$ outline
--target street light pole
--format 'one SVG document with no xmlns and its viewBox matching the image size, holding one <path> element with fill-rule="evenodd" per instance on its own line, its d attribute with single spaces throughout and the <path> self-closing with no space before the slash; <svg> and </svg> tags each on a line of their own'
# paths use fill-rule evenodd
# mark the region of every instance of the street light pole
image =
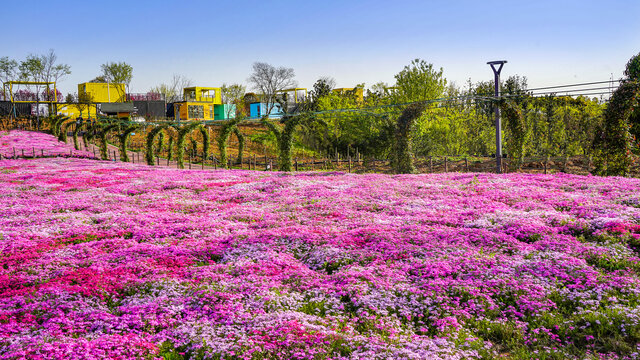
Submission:
<svg viewBox="0 0 640 360">
<path fill-rule="evenodd" d="M 502 157 L 502 151 L 501 128 L 500 109 L 497 101 L 500 95 L 500 74 L 504 64 L 508 62 L 505 60 L 499 60 L 497 61 L 493 61 L 487 62 L 491 67 L 494 73 L 495 101 L 495 115 L 496 137 L 496 171 L 499 175 L 502 171 L 501 163 Z"/>
</svg>

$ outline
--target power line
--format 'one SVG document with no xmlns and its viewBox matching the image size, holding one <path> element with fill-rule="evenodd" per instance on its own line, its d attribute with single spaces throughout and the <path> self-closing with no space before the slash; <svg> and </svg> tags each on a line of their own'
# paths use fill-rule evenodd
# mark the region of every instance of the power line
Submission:
<svg viewBox="0 0 640 360">
<path fill-rule="evenodd" d="M 590 85 L 604 84 L 607 83 L 609 84 L 615 82 L 620 82 L 623 80 L 609 80 L 605 81 L 601 81 L 585 83 L 570 84 L 566 85 L 562 85 L 543 87 L 526 89 L 525 91 L 545 90 L 549 89 L 560 88 L 572 87 Z"/>
</svg>

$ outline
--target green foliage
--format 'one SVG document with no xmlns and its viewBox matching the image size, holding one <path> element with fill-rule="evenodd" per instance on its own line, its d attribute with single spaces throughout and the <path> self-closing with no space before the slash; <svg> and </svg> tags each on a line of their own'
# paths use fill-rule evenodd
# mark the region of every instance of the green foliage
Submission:
<svg viewBox="0 0 640 360">
<path fill-rule="evenodd" d="M 395 103 L 402 103 L 429 100 L 440 98 L 443 96 L 447 82 L 443 75 L 443 69 L 435 70 L 432 65 L 421 59 L 415 59 L 399 73 L 395 75 L 397 89 L 392 96 Z"/>
<path fill-rule="evenodd" d="M 78 123 L 77 123 L 73 130 L 72 134 L 73 138 L 74 146 L 76 150 L 80 150 L 79 144 L 78 141 L 78 134 L 81 129 L 88 123 L 81 121 Z"/>
<path fill-rule="evenodd" d="M 133 69 L 131 65 L 130 65 L 125 62 L 109 62 L 101 65 L 102 75 L 105 79 L 112 83 L 118 83 L 125 84 L 128 86 L 131 81 Z"/>
<path fill-rule="evenodd" d="M 508 141 L 506 142 L 507 154 L 514 160 L 511 164 L 513 170 L 518 170 L 521 166 L 525 154 L 528 135 L 528 131 L 522 111 L 522 108 L 516 104 L 513 100 L 506 100 L 501 103 L 502 115 L 504 117 L 505 129 L 507 131 Z"/>
<path fill-rule="evenodd" d="M 243 160 L 243 155 L 245 143 L 245 137 L 240 131 L 238 127 L 236 126 L 233 131 L 237 138 L 238 142 L 238 155 L 237 159 L 236 164 L 242 164 Z"/>
<path fill-rule="evenodd" d="M 174 137 L 172 136 L 170 136 L 168 141 L 167 152 L 167 160 L 169 161 L 173 160 L 174 142 Z"/>
<path fill-rule="evenodd" d="M 210 147 L 210 136 L 208 130 L 208 128 L 204 125 L 203 125 L 199 127 L 200 132 L 203 138 L 203 152 L 202 157 L 203 155 L 203 162 L 208 156 L 208 155 Z"/>
<path fill-rule="evenodd" d="M 605 111 L 605 120 L 603 125 L 599 130 L 594 145 L 596 173 L 602 175 L 615 175 L 624 176 L 628 174 L 634 156 L 632 152 L 636 145 L 632 135 L 629 130 L 629 119 L 633 112 L 640 95 L 640 82 L 633 81 L 622 82 L 613 94 Z"/>
<path fill-rule="evenodd" d="M 412 143 L 415 129 L 414 126 L 416 120 L 424 111 L 425 107 L 424 103 L 414 103 L 406 108 L 397 120 L 394 142 L 394 152 L 393 150 L 391 165 L 395 173 L 401 174 L 414 173 L 416 169 L 413 163 Z"/>
<path fill-rule="evenodd" d="M 631 81 L 640 81 L 640 53 L 638 53 L 638 54 L 631 58 L 628 62 L 626 66 L 625 71 L 624 73 L 628 80 Z"/>
<path fill-rule="evenodd" d="M 163 151 L 164 145 L 164 132 L 160 132 L 158 135 L 157 146 L 156 144 L 155 152 L 156 156 L 160 156 L 158 155 Z"/>
<path fill-rule="evenodd" d="M 304 115 L 290 116 L 286 115 L 280 120 L 284 127 L 279 126 L 269 121 L 265 118 L 261 119 L 261 122 L 273 133 L 277 140 L 279 155 L 278 160 L 279 166 L 279 170 L 288 172 L 292 171 L 292 160 L 291 151 L 294 139 L 294 133 L 297 127 L 304 121 L 309 119 Z"/>
<path fill-rule="evenodd" d="M 75 121 L 67 118 L 66 120 L 59 122 L 61 123 L 57 126 L 59 127 L 58 134 L 58 140 L 62 142 L 66 142 L 67 141 L 68 133 L 68 126 L 75 123 Z"/>
<path fill-rule="evenodd" d="M 162 126 L 157 126 L 152 129 L 147 133 L 146 142 L 146 148 L 145 159 L 148 165 L 152 166 L 155 164 L 154 159 L 153 143 L 154 143 L 155 138 L 159 133 L 163 137 L 164 131 L 168 131 L 169 125 L 160 125 Z M 159 144 L 161 143 L 159 140 Z"/>
<path fill-rule="evenodd" d="M 108 123 L 98 124 L 98 130 L 97 135 L 100 140 L 100 151 L 102 160 L 108 160 L 109 158 L 108 151 L 108 147 L 107 136 L 110 131 L 117 128 L 119 124 L 112 123 L 114 124 Z"/>
<path fill-rule="evenodd" d="M 141 125 L 130 125 L 123 130 L 121 134 L 118 135 L 120 151 L 120 160 L 124 162 L 129 162 L 129 157 L 128 157 L 126 144 L 131 133 L 138 129 Z"/>
<path fill-rule="evenodd" d="M 59 126 L 60 124 L 68 119 L 68 117 L 61 115 L 56 115 L 51 117 L 50 117 L 45 121 L 49 123 L 52 135 L 57 136 L 55 137 L 59 136 Z"/>
<path fill-rule="evenodd" d="M 313 115 L 314 121 L 308 122 L 299 133 L 304 143 L 321 152 L 330 153 L 337 151 L 344 153 L 351 149 L 356 149 L 365 156 L 386 156 L 390 151 L 395 129 L 395 119 L 384 114 L 382 108 L 375 110 L 366 109 L 373 104 L 366 99 L 361 104 L 356 97 L 349 94 L 330 93 L 317 100 L 317 107 L 321 113 Z M 334 109 L 355 109 L 351 112 L 333 112 Z M 374 102 L 380 99 L 369 98 Z"/>
<path fill-rule="evenodd" d="M 0 58 L 0 82 L 6 82 L 12 80 L 16 77 L 16 71 L 18 67 L 18 62 L 6 56 Z"/>
<path fill-rule="evenodd" d="M 219 137 L 218 138 L 218 147 L 220 155 L 220 163 L 223 168 L 228 168 L 228 155 L 227 153 L 228 143 L 231 133 L 237 130 L 237 125 L 240 123 L 241 119 L 240 117 L 235 117 L 224 122 L 221 128 Z M 238 140 L 240 141 L 240 137 Z"/>
<path fill-rule="evenodd" d="M 194 130 L 201 126 L 201 122 L 192 122 L 180 127 L 176 127 L 177 133 L 177 143 L 176 141 L 177 153 L 176 151 L 177 160 L 176 158 L 178 168 L 184 169 L 184 156 L 185 144 L 186 136 Z"/>
</svg>

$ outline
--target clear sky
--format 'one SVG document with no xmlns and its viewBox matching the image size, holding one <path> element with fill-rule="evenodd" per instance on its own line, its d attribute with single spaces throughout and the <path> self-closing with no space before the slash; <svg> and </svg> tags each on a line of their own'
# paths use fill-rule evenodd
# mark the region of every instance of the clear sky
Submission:
<svg viewBox="0 0 640 360">
<path fill-rule="evenodd" d="M 252 1 L 144 1 L 140 0 L 78 1 L 6 1 L 3 6 L 3 44 L 0 55 L 22 60 L 29 54 L 43 54 L 53 47 L 62 63 L 71 65 L 72 74 L 58 85 L 64 93 L 77 91 L 77 83 L 89 81 L 100 73 L 100 64 L 111 61 L 125 61 L 134 67 L 131 92 L 146 92 L 153 86 L 169 81 L 173 73 L 187 76 L 198 86 L 218 86 L 224 83 L 247 83 L 253 61 L 261 61 L 294 68 L 299 86 L 310 88 L 319 76 L 330 76 L 336 79 L 338 87 L 351 87 L 358 83 L 394 82 L 393 76 L 413 59 L 420 58 L 444 69 L 445 77 L 459 85 L 493 78 L 487 61 L 507 59 L 502 76 L 517 75 L 527 76 L 531 87 L 605 80 L 621 77 L 627 59 L 640 52 L 640 0 L 562 0 L 460 1 L 456 0 L 336 1 Z"/>
</svg>

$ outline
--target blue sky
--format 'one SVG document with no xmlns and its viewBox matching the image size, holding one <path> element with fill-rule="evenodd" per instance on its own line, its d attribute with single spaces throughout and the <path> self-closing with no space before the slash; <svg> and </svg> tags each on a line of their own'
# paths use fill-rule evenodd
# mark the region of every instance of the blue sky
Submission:
<svg viewBox="0 0 640 360">
<path fill-rule="evenodd" d="M 420 58 L 444 69 L 445 77 L 463 86 L 469 78 L 473 81 L 492 79 L 487 60 L 508 59 L 503 72 L 505 76 L 518 74 L 528 78 L 530 87 L 605 80 L 620 77 L 628 59 L 640 51 L 640 0 L 472 1 L 347 1 L 179 1 L 37 1 L 13 1 L 3 5 L 4 39 L 0 55 L 22 60 L 30 53 L 43 54 L 53 47 L 61 62 L 71 65 L 72 73 L 58 86 L 64 93 L 77 91 L 77 83 L 88 81 L 100 73 L 100 64 L 111 61 L 125 61 L 134 67 L 131 92 L 145 92 L 153 86 L 170 80 L 173 73 L 184 75 L 200 86 L 218 86 L 224 83 L 247 83 L 253 61 L 260 61 L 294 68 L 299 86 L 310 88 L 319 76 L 335 77 L 338 87 L 350 87 L 358 83 L 373 84 L 379 81 L 393 83 L 393 76 L 413 59 Z"/>
</svg>

